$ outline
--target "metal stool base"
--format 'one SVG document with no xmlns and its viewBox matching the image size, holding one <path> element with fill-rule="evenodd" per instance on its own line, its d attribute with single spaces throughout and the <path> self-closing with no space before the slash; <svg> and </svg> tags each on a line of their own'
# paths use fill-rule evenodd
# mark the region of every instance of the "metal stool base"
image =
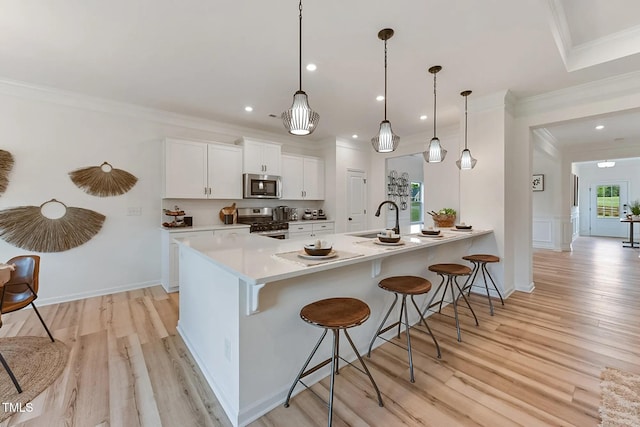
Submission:
<svg viewBox="0 0 640 427">
<path fill-rule="evenodd" d="M 373 345 L 376 339 L 379 337 L 384 340 L 407 350 L 408 354 L 410 369 L 410 382 L 415 382 L 412 355 L 410 331 L 411 328 L 408 321 L 408 310 L 406 302 L 407 294 L 402 294 L 402 300 L 398 322 L 396 322 L 384 328 L 383 327 L 396 304 L 398 299 L 398 293 L 394 293 L 394 301 L 384 317 L 370 343 L 367 355 L 370 358 Z M 407 338 L 407 347 L 405 348 L 380 336 L 381 335 L 398 325 L 397 338 L 400 338 L 401 325 L 404 324 Z M 425 325 L 429 334 L 433 340 L 437 350 L 437 357 L 441 359 L 441 351 L 437 341 L 433 333 L 427 323 L 421 311 L 415 302 L 413 295 L 411 295 L 411 300 L 420 317 L 421 322 Z M 402 320 L 403 314 L 404 312 L 404 322 Z"/>
<path fill-rule="evenodd" d="M 331 329 L 333 333 L 333 339 L 332 356 L 327 359 L 308 369 L 307 367 L 330 329 L 326 328 L 307 359 L 288 392 L 284 405 L 285 408 L 289 406 L 289 402 L 292 394 L 296 386 L 299 382 L 308 389 L 315 395 L 324 401 L 321 397 L 307 386 L 301 379 L 315 372 L 330 363 L 331 364 L 330 387 L 328 407 L 328 427 L 332 426 L 334 386 L 335 375 L 339 374 L 338 360 L 340 359 L 367 375 L 374 388 L 377 395 L 378 403 L 380 407 L 384 406 L 380 392 L 375 382 L 353 342 L 346 329 L 342 329 L 350 345 L 364 369 L 360 369 L 339 355 L 339 339 L 340 329 Z"/>
<path fill-rule="evenodd" d="M 474 317 L 476 326 L 480 326 L 474 311 L 459 285 L 457 281 L 457 276 L 454 276 L 441 273 L 436 273 L 441 277 L 441 281 L 426 307 L 422 314 L 425 315 L 434 305 L 439 305 L 438 314 L 441 310 L 448 287 L 450 290 L 455 318 L 457 334 L 457 341 L 461 343 L 461 332 L 459 322 L 457 299 L 461 296 Z M 440 302 L 434 304 L 433 301 L 444 283 L 445 287 Z M 454 284 L 459 292 L 458 297 L 455 296 L 454 291 Z M 467 282 L 465 282 L 464 289 L 467 289 Z M 466 281 L 468 281 L 470 276 L 468 276 Z"/>
<path fill-rule="evenodd" d="M 504 301 L 502 296 L 498 288 L 487 269 L 486 262 L 478 261 L 470 261 L 474 264 L 472 275 L 472 279 L 467 283 L 463 289 L 463 292 L 467 290 L 467 295 L 470 295 L 471 290 L 472 286 L 481 287 L 480 285 L 474 285 L 474 283 L 479 271 L 482 271 L 483 281 L 490 307 L 490 313 L 492 317 L 494 314 L 494 309 L 488 286 L 487 277 L 488 276 L 490 280 L 500 299 L 502 305 L 504 306 Z"/>
</svg>

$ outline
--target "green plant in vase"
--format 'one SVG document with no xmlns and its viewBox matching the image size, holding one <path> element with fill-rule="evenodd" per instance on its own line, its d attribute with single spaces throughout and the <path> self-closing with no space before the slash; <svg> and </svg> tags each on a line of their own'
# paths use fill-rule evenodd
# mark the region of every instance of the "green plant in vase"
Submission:
<svg viewBox="0 0 640 427">
<path fill-rule="evenodd" d="M 632 215 L 637 217 L 640 216 L 640 200 L 634 200 L 629 206 L 630 210 Z"/>
</svg>

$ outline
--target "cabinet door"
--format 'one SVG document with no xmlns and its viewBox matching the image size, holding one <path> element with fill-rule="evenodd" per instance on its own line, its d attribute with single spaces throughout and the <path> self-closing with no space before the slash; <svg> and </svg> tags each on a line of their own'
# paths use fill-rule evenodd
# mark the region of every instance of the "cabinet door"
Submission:
<svg viewBox="0 0 640 427">
<path fill-rule="evenodd" d="M 261 174 L 265 174 L 263 161 L 262 160 L 263 156 L 262 151 L 262 144 L 253 141 L 245 140 L 243 143 L 243 172 L 246 173 Z"/>
<path fill-rule="evenodd" d="M 208 149 L 208 186 L 210 190 L 209 198 L 216 199 L 242 199 L 242 149 L 236 146 L 228 145 L 209 144 Z"/>
<path fill-rule="evenodd" d="M 289 200 L 299 200 L 303 199 L 303 179 L 304 175 L 303 168 L 303 159 L 298 156 L 282 155 L 282 199 Z"/>
<path fill-rule="evenodd" d="M 324 161 L 316 158 L 308 158 L 304 157 L 304 198 L 310 200 L 320 200 L 324 199 Z"/>
<path fill-rule="evenodd" d="M 269 144 L 264 144 L 262 148 L 263 156 L 263 163 L 265 167 L 265 173 L 271 175 L 281 175 L 282 171 L 281 162 L 281 148 L 279 145 Z"/>
<path fill-rule="evenodd" d="M 244 151 L 243 154 L 243 169 L 244 173 L 281 175 L 281 147 L 276 144 L 267 143 L 250 140 L 245 138 L 242 143 Z"/>
<path fill-rule="evenodd" d="M 202 199 L 207 197 L 207 144 L 196 142 L 176 140 L 166 140 L 164 154 L 164 198 L 185 198 Z"/>
</svg>

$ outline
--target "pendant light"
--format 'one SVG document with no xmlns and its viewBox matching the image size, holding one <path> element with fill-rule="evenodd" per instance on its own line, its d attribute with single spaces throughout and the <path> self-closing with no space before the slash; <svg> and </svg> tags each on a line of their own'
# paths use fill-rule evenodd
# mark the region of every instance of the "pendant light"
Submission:
<svg viewBox="0 0 640 427">
<path fill-rule="evenodd" d="M 434 66 L 428 69 L 428 71 L 433 74 L 434 82 L 434 116 L 434 125 L 433 127 L 434 131 L 434 135 L 429 144 L 427 150 L 423 154 L 424 159 L 428 163 L 437 163 L 442 162 L 445 158 L 447 151 L 441 147 L 440 141 L 436 135 L 436 74 L 443 68 L 440 66 Z"/>
<path fill-rule="evenodd" d="M 384 68 L 385 72 L 384 95 L 384 119 L 380 124 L 379 134 L 371 139 L 372 146 L 376 152 L 384 153 L 396 151 L 400 138 L 392 132 L 391 124 L 387 119 L 386 115 L 387 109 L 387 40 L 391 38 L 394 34 L 394 30 L 387 28 L 379 31 L 378 38 L 384 41 Z"/>
<path fill-rule="evenodd" d="M 456 161 L 457 167 L 461 170 L 469 170 L 474 168 L 477 162 L 477 160 L 472 157 L 470 151 L 467 147 L 467 98 L 473 91 L 467 90 L 460 93 L 465 98 L 465 133 L 464 137 L 465 147 L 461 154 L 460 159 Z"/>
<path fill-rule="evenodd" d="M 302 89 L 302 1 L 300 0 L 299 5 L 299 90 L 295 92 L 293 99 L 293 103 L 291 108 L 282 113 L 281 117 L 284 125 L 290 134 L 301 136 L 312 134 L 315 129 L 319 120 L 319 114 L 311 109 L 309 106 L 307 95 Z"/>
</svg>

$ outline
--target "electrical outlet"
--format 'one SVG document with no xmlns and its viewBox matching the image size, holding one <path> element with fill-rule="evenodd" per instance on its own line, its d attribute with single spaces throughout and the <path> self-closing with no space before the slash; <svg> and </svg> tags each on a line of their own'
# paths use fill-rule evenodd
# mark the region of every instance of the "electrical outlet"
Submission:
<svg viewBox="0 0 640 427">
<path fill-rule="evenodd" d="M 229 340 L 230 339 L 225 339 L 224 344 L 224 351 L 226 360 L 230 362 L 231 360 L 231 344 Z"/>
<path fill-rule="evenodd" d="M 128 207 L 127 214 L 127 216 L 141 216 L 142 212 L 142 208 L 140 207 Z"/>
</svg>

